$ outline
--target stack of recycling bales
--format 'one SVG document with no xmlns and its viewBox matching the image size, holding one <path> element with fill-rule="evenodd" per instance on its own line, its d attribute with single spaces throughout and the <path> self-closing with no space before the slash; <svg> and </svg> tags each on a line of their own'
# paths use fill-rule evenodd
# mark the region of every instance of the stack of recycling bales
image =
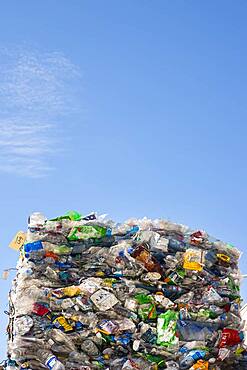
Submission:
<svg viewBox="0 0 247 370">
<path fill-rule="evenodd" d="M 18 272 L 9 295 L 9 316 L 8 369 L 88 370 L 93 369 L 127 370 L 188 369 L 194 370 L 247 369 L 246 354 L 240 316 L 239 272 L 238 267 L 239 251 L 232 246 L 211 238 L 203 231 L 192 231 L 188 227 L 163 220 L 130 220 L 120 225 L 95 214 L 84 217 L 73 211 L 49 221 L 37 212 L 30 217 L 26 240 L 20 250 L 21 254 L 18 264 Z"/>
</svg>

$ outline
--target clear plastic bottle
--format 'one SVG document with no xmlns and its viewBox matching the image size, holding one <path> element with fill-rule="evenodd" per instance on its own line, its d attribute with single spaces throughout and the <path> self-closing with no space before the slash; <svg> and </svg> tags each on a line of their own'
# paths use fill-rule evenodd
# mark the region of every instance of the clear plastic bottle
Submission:
<svg viewBox="0 0 247 370">
<path fill-rule="evenodd" d="M 37 352 L 37 356 L 41 362 L 41 363 L 45 364 L 48 369 L 51 370 L 65 370 L 65 366 L 58 360 L 56 356 L 54 356 L 51 352 L 44 349 L 39 349 Z"/>
<path fill-rule="evenodd" d="M 45 223 L 47 219 L 46 218 L 42 213 L 38 212 L 33 212 L 29 217 L 28 222 L 28 226 L 31 228 L 37 228 L 42 227 Z"/>
<path fill-rule="evenodd" d="M 26 358 L 30 359 L 35 358 L 34 352 L 32 348 L 30 347 L 22 348 L 24 347 L 17 347 L 12 349 L 12 353 L 11 355 L 12 359 L 18 361 L 22 360 L 26 360 Z"/>
<path fill-rule="evenodd" d="M 171 360 L 172 361 L 167 361 L 166 364 L 166 370 L 179 370 L 179 366 L 176 362 Z"/>
<path fill-rule="evenodd" d="M 190 350 L 192 351 L 188 352 L 180 362 L 180 368 L 183 370 L 183 369 L 187 369 L 191 366 L 192 366 L 195 361 L 202 359 L 205 357 L 206 353 L 204 350 Z"/>
<path fill-rule="evenodd" d="M 45 250 L 48 251 L 52 252 L 56 255 L 70 255 L 72 248 L 66 245 L 59 245 L 52 243 L 48 242 L 44 242 L 42 243 L 43 245 Z"/>
<path fill-rule="evenodd" d="M 17 370 L 18 368 L 16 362 L 13 360 L 9 360 L 11 359 L 7 360 L 5 364 L 6 368 L 4 367 L 6 370 Z"/>
<path fill-rule="evenodd" d="M 52 329 L 49 333 L 49 335 L 52 340 L 58 344 L 63 344 L 67 346 L 71 351 L 73 351 L 75 350 L 75 346 L 72 340 L 70 339 L 68 333 L 67 335 L 60 330 L 58 329 Z"/>
</svg>

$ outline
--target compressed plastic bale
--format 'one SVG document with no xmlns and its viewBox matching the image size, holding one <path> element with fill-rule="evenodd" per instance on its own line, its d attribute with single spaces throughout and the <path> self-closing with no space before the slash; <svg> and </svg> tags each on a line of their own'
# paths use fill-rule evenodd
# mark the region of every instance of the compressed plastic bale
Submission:
<svg viewBox="0 0 247 370">
<path fill-rule="evenodd" d="M 171 369 L 211 370 L 247 368 L 243 328 L 240 313 L 240 276 L 238 265 L 240 253 L 235 247 L 210 237 L 203 231 L 194 231 L 183 225 L 176 224 L 166 220 L 132 219 L 120 225 L 94 213 L 84 217 L 77 212 L 71 211 L 65 215 L 49 221 L 39 212 L 31 215 L 26 236 L 21 235 L 20 258 L 17 265 L 18 270 L 9 295 L 10 316 L 7 366 L 12 369 L 79 369 L 83 370 L 96 369 L 124 370 L 139 369 Z"/>
</svg>

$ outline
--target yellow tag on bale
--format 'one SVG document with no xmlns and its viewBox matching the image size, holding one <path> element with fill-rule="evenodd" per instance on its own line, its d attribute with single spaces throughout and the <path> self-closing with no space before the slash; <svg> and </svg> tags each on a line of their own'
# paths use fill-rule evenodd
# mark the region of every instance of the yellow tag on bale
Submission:
<svg viewBox="0 0 247 370">
<path fill-rule="evenodd" d="M 26 234 L 24 232 L 20 231 L 15 235 L 15 237 L 14 238 L 9 245 L 9 247 L 15 250 L 20 250 L 20 248 L 24 245 L 26 238 Z"/>
</svg>

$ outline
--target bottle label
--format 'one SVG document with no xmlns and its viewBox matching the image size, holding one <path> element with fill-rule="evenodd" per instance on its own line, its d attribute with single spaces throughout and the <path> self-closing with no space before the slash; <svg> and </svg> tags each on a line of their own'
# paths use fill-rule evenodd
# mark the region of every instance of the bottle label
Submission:
<svg viewBox="0 0 247 370">
<path fill-rule="evenodd" d="M 115 296 L 115 295 L 105 290 L 101 289 L 102 290 L 99 290 L 91 296 L 91 300 L 98 309 L 102 311 L 105 311 L 111 308 L 118 303 L 118 299 Z"/>
<path fill-rule="evenodd" d="M 92 225 L 83 225 L 77 227 L 77 226 L 73 228 L 68 236 L 68 239 L 71 240 L 84 240 L 92 238 L 94 239 L 97 238 L 101 238 L 105 236 L 106 236 L 106 228 L 96 225 L 90 226 Z"/>
<path fill-rule="evenodd" d="M 63 330 L 65 332 L 69 332 L 73 331 L 73 328 L 67 321 L 63 316 L 61 316 L 57 317 L 54 321 L 53 319 L 53 323 L 55 326 L 56 327 Z"/>
<path fill-rule="evenodd" d="M 202 250 L 189 248 L 185 253 L 184 257 L 184 261 L 183 268 L 186 269 L 197 271 L 202 271 L 203 267 L 204 259 L 204 254 Z"/>
<path fill-rule="evenodd" d="M 57 360 L 56 362 L 56 357 L 54 356 L 50 356 L 46 362 L 46 367 L 47 365 L 48 369 L 52 370 L 56 364 Z"/>
</svg>

